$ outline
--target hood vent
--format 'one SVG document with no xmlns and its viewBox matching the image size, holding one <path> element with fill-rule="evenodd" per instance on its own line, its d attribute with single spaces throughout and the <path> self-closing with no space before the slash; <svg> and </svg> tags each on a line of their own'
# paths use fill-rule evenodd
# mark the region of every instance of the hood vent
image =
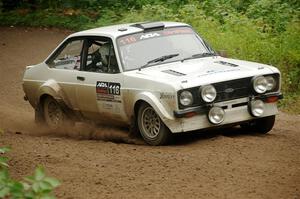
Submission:
<svg viewBox="0 0 300 199">
<path fill-rule="evenodd" d="M 164 70 L 161 72 L 164 72 L 172 75 L 179 76 L 183 76 L 187 74 L 182 73 L 172 70 Z"/>
<path fill-rule="evenodd" d="M 218 63 L 219 64 L 228 66 L 233 67 L 237 67 L 238 65 L 231 63 L 223 61 L 217 61 L 214 63 Z"/>
</svg>

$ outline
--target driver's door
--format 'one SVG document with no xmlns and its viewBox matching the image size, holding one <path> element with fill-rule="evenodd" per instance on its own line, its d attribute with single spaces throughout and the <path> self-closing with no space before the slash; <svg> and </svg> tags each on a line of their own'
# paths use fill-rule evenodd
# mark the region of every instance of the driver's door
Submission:
<svg viewBox="0 0 300 199">
<path fill-rule="evenodd" d="M 64 42 L 50 58 L 45 62 L 49 68 L 48 72 L 50 77 L 57 83 L 58 83 L 62 91 L 64 97 L 64 101 L 71 109 L 76 110 L 78 109 L 76 98 L 76 88 L 78 80 L 77 81 L 79 71 L 81 66 L 84 40 L 81 38 L 71 38 Z"/>
<path fill-rule="evenodd" d="M 84 117 L 101 122 L 124 121 L 123 99 L 122 87 L 123 83 L 123 75 L 119 71 L 112 42 L 111 38 L 103 37 L 90 37 L 85 40 L 83 60 L 83 65 L 77 76 L 78 84 L 76 91 L 76 99 L 81 112 Z"/>
</svg>

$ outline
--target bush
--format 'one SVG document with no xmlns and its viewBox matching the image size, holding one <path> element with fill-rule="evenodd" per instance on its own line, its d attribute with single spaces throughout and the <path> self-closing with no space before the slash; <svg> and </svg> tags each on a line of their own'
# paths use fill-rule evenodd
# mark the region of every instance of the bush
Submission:
<svg viewBox="0 0 300 199">
<path fill-rule="evenodd" d="M 300 93 L 300 40 L 299 35 L 300 29 L 300 25 L 299 21 L 288 22 L 289 18 L 279 17 L 271 19 L 267 23 L 273 24 L 273 20 L 282 22 L 275 31 L 269 31 L 263 30 L 258 24 L 258 20 L 253 15 L 251 20 L 247 15 L 232 11 L 221 14 L 218 6 L 213 9 L 208 9 L 213 7 L 214 1 L 209 3 L 197 4 L 187 4 L 174 11 L 161 5 L 147 5 L 143 6 L 142 10 L 131 10 L 128 14 L 124 16 L 121 22 L 147 21 L 156 20 L 173 20 L 185 22 L 190 24 L 212 45 L 214 49 L 221 50 L 226 50 L 231 57 L 264 63 L 277 66 L 281 70 L 283 78 L 283 90 L 288 93 Z M 278 9 L 283 7 L 286 9 L 285 4 L 281 6 L 276 5 Z M 249 9 L 254 10 L 254 6 L 249 4 Z M 204 9 L 210 10 L 208 14 Z M 267 14 L 261 11 L 261 15 Z M 277 34 L 278 31 L 282 34 Z M 274 10 L 272 7 L 270 10 Z M 259 14 L 254 15 L 258 16 Z"/>
<path fill-rule="evenodd" d="M 53 189 L 57 187 L 60 183 L 55 178 L 47 177 L 43 168 L 39 167 L 35 170 L 33 175 L 28 177 L 24 178 L 24 181 L 17 181 L 11 178 L 8 171 L 8 158 L 6 157 L 0 156 L 0 198 L 10 198 L 15 199 L 19 198 L 26 199 L 53 199 L 55 198 L 52 193 Z M 0 154 L 3 154 L 9 151 L 10 149 L 6 147 L 2 147 L 4 148 L 0 148 Z"/>
</svg>

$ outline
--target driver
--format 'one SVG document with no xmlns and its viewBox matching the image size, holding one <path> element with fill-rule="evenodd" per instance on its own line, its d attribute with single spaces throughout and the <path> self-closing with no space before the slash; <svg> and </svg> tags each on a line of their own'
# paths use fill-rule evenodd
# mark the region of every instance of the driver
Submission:
<svg viewBox="0 0 300 199">
<path fill-rule="evenodd" d="M 86 70 L 96 72 L 107 72 L 108 70 L 109 60 L 110 46 L 109 42 L 102 44 L 94 42 L 90 44 L 96 44 L 100 47 L 92 53 L 92 58 L 91 63 L 87 65 Z"/>
<path fill-rule="evenodd" d="M 107 68 L 109 64 L 110 47 L 110 43 L 108 42 L 106 43 L 105 43 L 99 48 L 99 52 L 101 56 L 101 61 L 103 66 Z"/>
</svg>

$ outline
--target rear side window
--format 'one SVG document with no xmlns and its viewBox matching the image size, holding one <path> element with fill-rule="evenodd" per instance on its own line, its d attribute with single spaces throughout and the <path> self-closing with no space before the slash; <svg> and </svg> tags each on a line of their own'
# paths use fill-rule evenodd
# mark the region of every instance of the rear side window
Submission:
<svg viewBox="0 0 300 199">
<path fill-rule="evenodd" d="M 63 49 L 48 63 L 49 65 L 49 67 L 58 69 L 75 70 L 80 70 L 81 59 L 81 55 L 83 44 L 83 40 L 75 40 L 67 43 Z"/>
</svg>

